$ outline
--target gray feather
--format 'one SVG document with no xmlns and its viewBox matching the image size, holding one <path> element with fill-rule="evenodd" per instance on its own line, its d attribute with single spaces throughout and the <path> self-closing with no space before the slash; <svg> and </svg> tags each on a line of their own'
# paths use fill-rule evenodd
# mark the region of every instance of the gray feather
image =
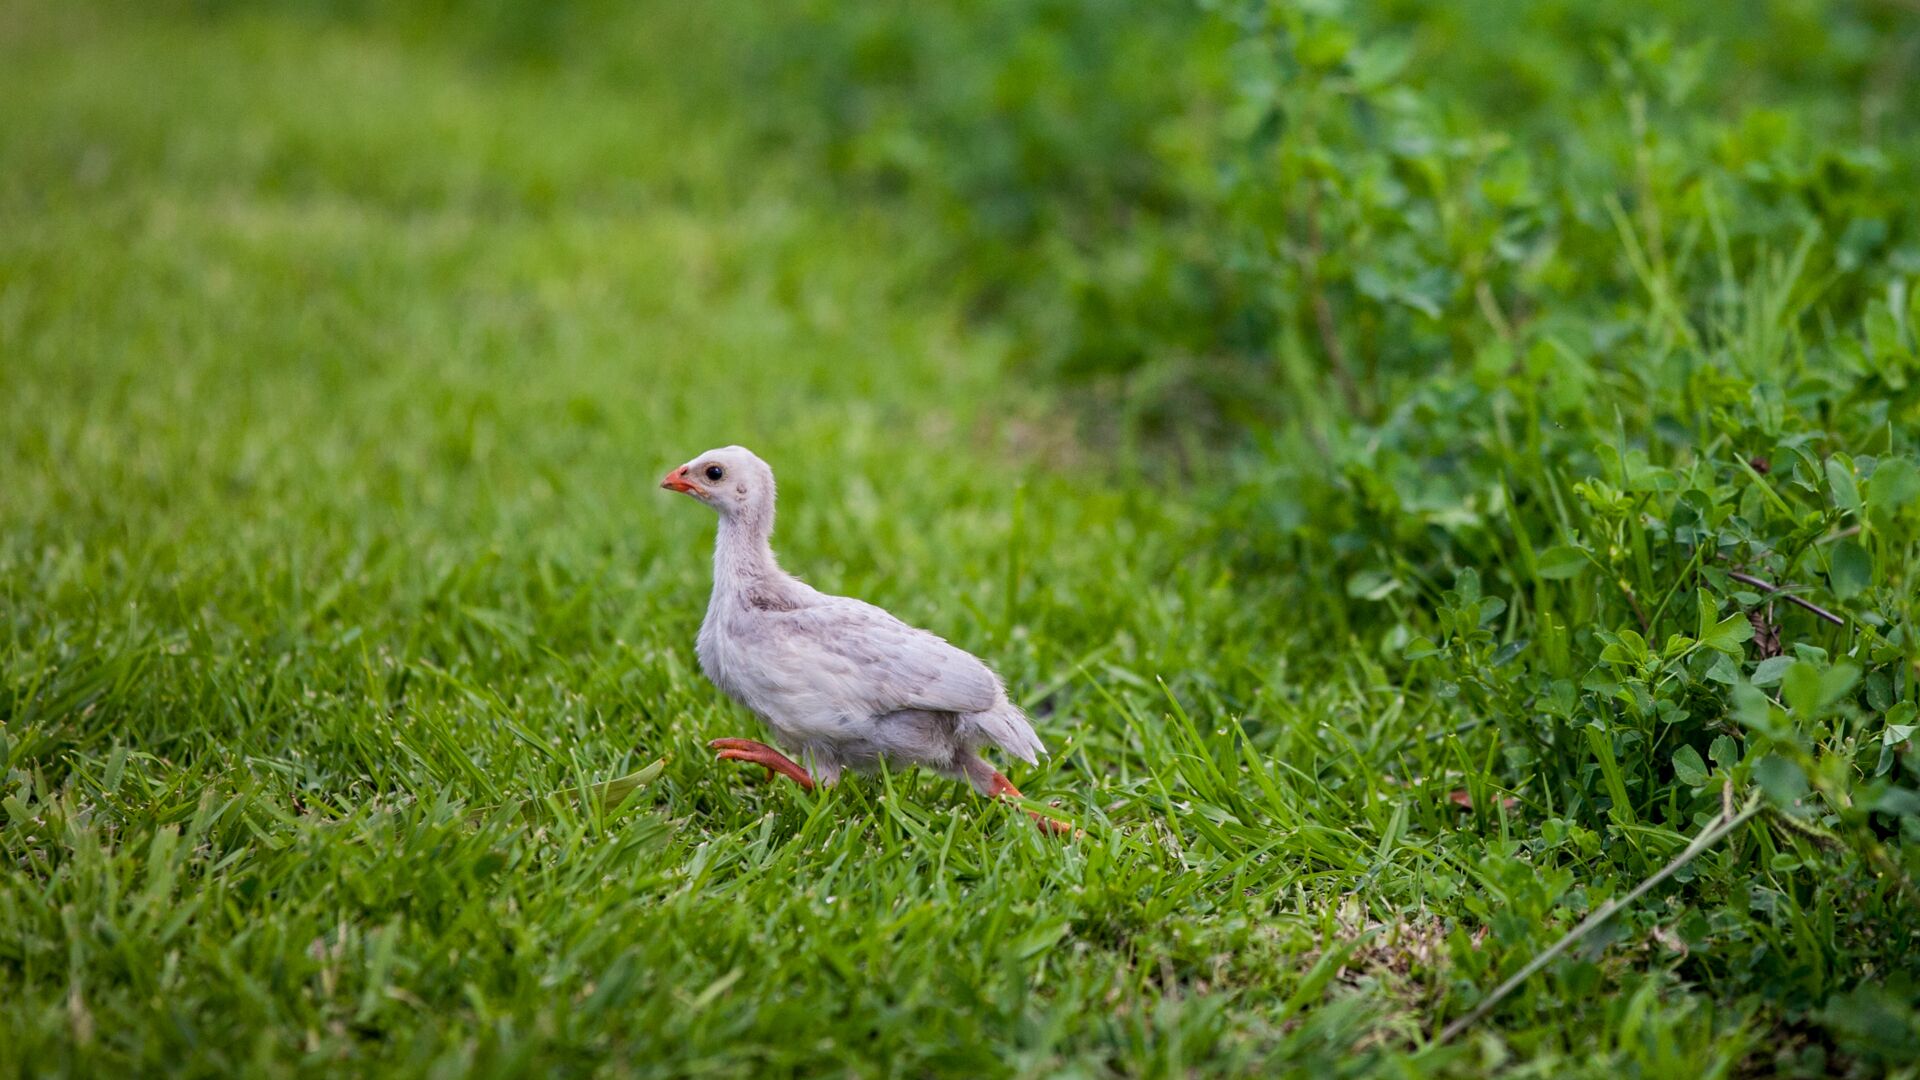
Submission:
<svg viewBox="0 0 1920 1080">
<path fill-rule="evenodd" d="M 983 662 L 931 633 L 906 624 L 880 608 L 852 598 L 822 595 L 816 605 L 777 613 L 767 620 L 772 633 L 786 636 L 790 647 L 798 652 L 815 654 L 810 658 L 822 670 L 842 671 L 844 662 L 856 676 L 850 688 L 860 693 L 875 716 L 905 709 L 960 713 L 992 709 L 1000 690 L 999 682 Z"/>
</svg>

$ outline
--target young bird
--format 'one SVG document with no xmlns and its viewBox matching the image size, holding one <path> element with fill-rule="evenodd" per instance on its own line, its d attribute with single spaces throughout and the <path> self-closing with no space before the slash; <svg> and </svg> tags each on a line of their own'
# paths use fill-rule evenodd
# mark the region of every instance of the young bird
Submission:
<svg viewBox="0 0 1920 1080">
<path fill-rule="evenodd" d="M 661 487 L 692 496 L 718 512 L 713 591 L 696 645 L 702 670 L 715 685 L 763 719 L 777 743 L 806 762 L 805 768 L 771 746 L 748 739 L 716 739 L 710 744 L 722 758 L 762 765 L 806 787 L 835 783 L 844 767 L 870 768 L 881 760 L 922 765 L 954 779 L 966 778 L 984 796 L 1019 797 L 1017 789 L 978 753 L 990 744 L 1031 764 L 1044 749 L 1025 714 L 1009 700 L 999 677 L 976 657 L 861 600 L 821 593 L 779 568 L 770 545 L 775 509 L 775 477 L 767 464 L 744 447 L 731 446 L 703 453 L 665 475 Z M 1033 813 L 1043 830 L 1066 834 L 1068 825 Z"/>
</svg>

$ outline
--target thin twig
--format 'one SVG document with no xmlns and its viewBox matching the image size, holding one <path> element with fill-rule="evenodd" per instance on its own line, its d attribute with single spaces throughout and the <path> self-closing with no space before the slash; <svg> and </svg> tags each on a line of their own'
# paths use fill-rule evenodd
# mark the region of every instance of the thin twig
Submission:
<svg viewBox="0 0 1920 1080">
<path fill-rule="evenodd" d="M 1448 1025 L 1438 1036 L 1437 1042 L 1443 1045 L 1483 1018 L 1502 1000 L 1568 948 L 1624 907 L 1630 904 L 1730 833 L 1759 813 L 1763 804 L 1757 792 L 1739 813 L 1703 831 L 1672 861 L 1623 896 L 1608 902 L 1499 986 L 1468 1014 Z"/>
<path fill-rule="evenodd" d="M 1491 286 L 1484 278 L 1476 283 L 1475 296 L 1483 314 L 1502 340 L 1510 344 L 1514 338 L 1513 327 L 1501 309 Z"/>
<path fill-rule="evenodd" d="M 1844 627 L 1846 623 L 1843 618 L 1788 592 L 1783 591 L 1781 587 L 1742 572 L 1728 570 L 1728 576 L 1738 581 L 1766 591 L 1794 604 L 1835 625 Z"/>
<path fill-rule="evenodd" d="M 1360 415 L 1359 390 L 1348 364 L 1347 354 L 1339 335 L 1336 319 L 1321 277 L 1321 259 L 1325 248 L 1319 217 L 1319 193 L 1317 184 L 1309 183 L 1306 187 L 1304 213 L 1307 232 L 1307 242 L 1301 258 L 1306 275 L 1311 307 L 1317 333 L 1349 413 Z"/>
<path fill-rule="evenodd" d="M 1651 623 L 1633 591 L 1624 579 L 1615 582 L 1621 589 L 1642 629 L 1643 634 L 1648 635 L 1652 633 Z"/>
</svg>

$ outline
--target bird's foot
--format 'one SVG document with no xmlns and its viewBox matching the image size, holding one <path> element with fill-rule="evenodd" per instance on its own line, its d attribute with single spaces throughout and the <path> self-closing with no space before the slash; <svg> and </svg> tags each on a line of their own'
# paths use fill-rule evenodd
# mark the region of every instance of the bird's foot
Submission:
<svg viewBox="0 0 1920 1080">
<path fill-rule="evenodd" d="M 717 756 L 719 760 L 735 760 L 763 766 L 772 772 L 787 776 L 801 786 L 803 790 L 812 791 L 816 785 L 805 769 L 773 747 L 753 740 L 733 738 L 721 738 L 710 741 L 709 746 L 719 752 Z"/>
<path fill-rule="evenodd" d="M 1043 833 L 1075 839 L 1084 838 L 1084 831 L 1076 829 L 1067 823 L 1041 814 L 1035 811 L 1027 810 L 1028 814 Z M 991 777 L 989 794 L 994 797 L 1019 799 L 1024 797 L 1007 778 L 996 770 Z"/>
</svg>

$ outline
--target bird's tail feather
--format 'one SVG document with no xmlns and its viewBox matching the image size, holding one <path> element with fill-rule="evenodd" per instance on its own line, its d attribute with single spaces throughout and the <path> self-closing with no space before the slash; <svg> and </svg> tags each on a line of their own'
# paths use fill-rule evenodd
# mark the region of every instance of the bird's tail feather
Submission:
<svg viewBox="0 0 1920 1080">
<path fill-rule="evenodd" d="M 995 745 L 1010 754 L 1030 764 L 1035 763 L 1038 756 L 1046 752 L 1030 721 L 1019 707 L 1009 702 L 1003 702 L 993 709 L 983 712 L 967 714 L 962 717 L 958 732 L 962 737 Z"/>
</svg>

